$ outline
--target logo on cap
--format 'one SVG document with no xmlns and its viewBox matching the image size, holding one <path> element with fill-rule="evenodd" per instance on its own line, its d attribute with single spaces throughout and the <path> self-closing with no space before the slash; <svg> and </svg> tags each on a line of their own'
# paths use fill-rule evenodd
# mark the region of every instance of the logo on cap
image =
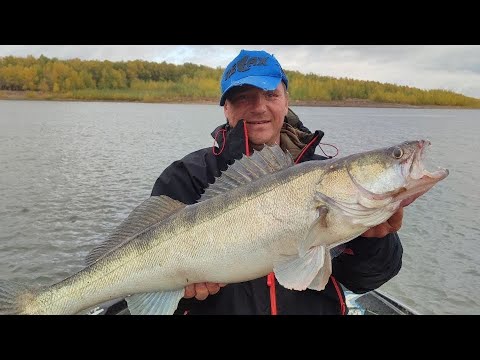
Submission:
<svg viewBox="0 0 480 360">
<path fill-rule="evenodd" d="M 228 80 L 236 71 L 243 72 L 248 71 L 253 66 L 267 66 L 267 63 L 268 57 L 252 57 L 247 55 L 243 57 L 238 61 L 239 62 L 234 63 L 231 67 L 226 73 L 224 77 L 224 81 Z"/>
</svg>

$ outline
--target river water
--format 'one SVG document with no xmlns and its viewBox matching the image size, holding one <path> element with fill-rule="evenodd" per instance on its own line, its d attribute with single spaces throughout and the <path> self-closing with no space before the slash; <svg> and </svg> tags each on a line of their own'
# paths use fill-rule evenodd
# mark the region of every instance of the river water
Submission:
<svg viewBox="0 0 480 360">
<path fill-rule="evenodd" d="M 87 102 L 21 101 L 0 101 L 0 278 L 38 285 L 47 285 L 73 274 L 84 266 L 84 258 L 92 248 L 103 240 L 132 210 L 148 196 L 157 177 L 168 164 L 199 148 L 214 145 L 210 133 L 218 125 L 225 121 L 222 108 L 215 105 L 194 105 Z M 479 167 L 480 110 L 313 107 L 292 107 L 307 127 L 325 131 L 322 143 L 332 144 L 339 148 L 339 156 L 421 138 L 431 139 L 432 145 L 428 152 L 428 169 L 434 169 L 436 165 L 448 168 L 451 175 L 405 209 L 404 222 L 399 234 L 404 248 L 403 266 L 399 274 L 380 288 L 423 314 L 480 314 L 480 216 Z M 321 149 L 333 155 L 334 149 L 325 144 Z"/>
</svg>

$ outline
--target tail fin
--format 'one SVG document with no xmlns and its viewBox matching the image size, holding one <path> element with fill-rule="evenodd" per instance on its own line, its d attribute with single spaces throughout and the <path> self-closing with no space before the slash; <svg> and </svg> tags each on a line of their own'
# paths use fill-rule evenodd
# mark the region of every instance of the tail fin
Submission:
<svg viewBox="0 0 480 360">
<path fill-rule="evenodd" d="M 0 280 L 0 315 L 11 315 L 24 313 L 24 303 L 25 295 L 32 293 L 31 289 L 25 285 L 13 282 L 2 280 Z"/>
</svg>

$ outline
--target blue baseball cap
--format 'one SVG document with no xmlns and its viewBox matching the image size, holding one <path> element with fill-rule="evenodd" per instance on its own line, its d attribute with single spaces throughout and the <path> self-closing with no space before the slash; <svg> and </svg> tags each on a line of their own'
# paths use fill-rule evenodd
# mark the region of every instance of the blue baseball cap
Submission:
<svg viewBox="0 0 480 360">
<path fill-rule="evenodd" d="M 282 80 L 288 89 L 288 80 L 286 75 L 282 69 L 280 63 L 276 60 L 274 56 L 264 51 L 242 50 L 238 56 L 230 62 L 223 73 L 221 81 L 221 89 L 222 95 L 220 101 L 220 106 L 224 105 L 227 92 L 234 87 L 245 85 L 251 85 L 264 90 L 274 90 Z"/>
</svg>

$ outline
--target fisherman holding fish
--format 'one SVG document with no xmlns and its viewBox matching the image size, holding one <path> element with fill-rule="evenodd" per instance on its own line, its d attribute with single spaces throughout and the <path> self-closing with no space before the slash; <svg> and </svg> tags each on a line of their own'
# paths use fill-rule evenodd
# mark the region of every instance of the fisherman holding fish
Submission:
<svg viewBox="0 0 480 360">
<path fill-rule="evenodd" d="M 221 100 L 227 122 L 211 132 L 218 145 L 195 151 L 167 167 L 158 178 L 149 197 L 132 211 L 114 232 L 88 254 L 84 268 L 61 281 L 41 288 L 0 278 L 0 314 L 80 314 L 104 302 L 124 299 L 132 315 L 174 314 L 344 314 L 348 313 L 342 286 L 355 293 L 362 293 L 378 288 L 400 272 L 403 251 L 397 231 L 401 227 L 403 215 L 402 209 L 449 175 L 447 169 L 428 172 L 423 165 L 424 150 L 431 144 L 426 140 L 414 140 L 388 147 L 354 154 L 338 159 L 328 159 L 314 153 L 324 133 L 319 130 L 312 133 L 288 107 L 288 79 L 275 57 L 263 51 L 242 51 L 227 67 L 221 80 Z"/>
<path fill-rule="evenodd" d="M 213 130 L 212 135 L 219 146 L 198 150 L 173 163 L 163 171 L 153 187 L 152 196 L 165 195 L 187 204 L 195 203 L 210 183 L 236 159 L 260 149 L 265 145 L 279 144 L 284 151 L 292 154 L 295 163 L 326 158 L 314 153 L 323 136 L 323 132 L 319 130 L 312 132 L 304 126 L 297 116 L 288 106 L 288 79 L 277 59 L 264 51 L 251 51 L 243 50 L 227 66 L 221 79 L 221 102 L 227 122 Z M 279 285 L 272 273 L 265 277 L 250 281 L 232 284 L 200 283 L 189 285 L 185 288 L 185 298 L 181 300 L 176 314 L 345 314 L 347 310 L 341 284 L 353 292 L 361 293 L 376 289 L 396 275 L 401 267 L 403 250 L 397 232 L 402 224 L 403 208 L 400 209 L 386 221 L 366 231 L 359 237 L 348 242 L 339 255 L 333 258 L 332 273 L 324 290 L 318 291 L 308 289 L 304 291 L 289 290 Z M 245 218 L 245 226 L 249 227 L 249 219 Z"/>
</svg>

